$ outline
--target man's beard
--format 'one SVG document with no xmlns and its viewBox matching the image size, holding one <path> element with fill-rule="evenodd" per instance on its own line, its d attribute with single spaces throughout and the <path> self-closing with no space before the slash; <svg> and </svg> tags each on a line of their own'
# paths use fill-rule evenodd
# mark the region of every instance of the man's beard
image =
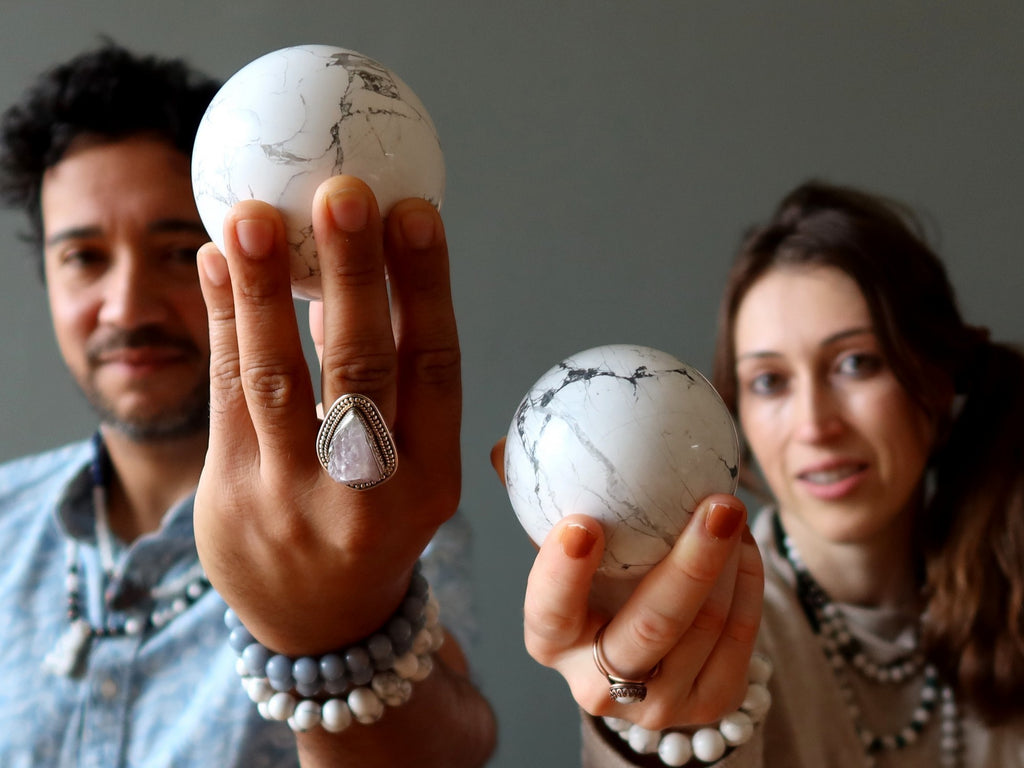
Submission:
<svg viewBox="0 0 1024 768">
<path fill-rule="evenodd" d="M 154 415 L 124 416 L 118 413 L 109 401 L 93 385 L 82 387 L 83 393 L 102 423 L 118 431 L 136 442 L 153 442 L 187 437 L 209 430 L 209 380 L 203 380 L 173 409 L 167 409 Z"/>
<path fill-rule="evenodd" d="M 208 375 L 203 377 L 176 405 L 153 414 L 126 415 L 119 414 L 113 403 L 103 395 L 96 383 L 94 373 L 103 354 L 117 349 L 150 346 L 177 348 L 190 357 L 199 355 L 199 351 L 189 339 L 167 334 L 158 327 L 149 326 L 129 331 L 116 332 L 94 342 L 86 353 L 91 372 L 78 382 L 81 390 L 102 423 L 117 430 L 136 442 L 160 441 L 191 436 L 209 429 L 209 400 L 210 384 Z"/>
</svg>

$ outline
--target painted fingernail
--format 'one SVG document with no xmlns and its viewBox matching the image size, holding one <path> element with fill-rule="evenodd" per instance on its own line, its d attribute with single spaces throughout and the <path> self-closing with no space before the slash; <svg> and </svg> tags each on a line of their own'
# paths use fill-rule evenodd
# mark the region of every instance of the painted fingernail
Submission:
<svg viewBox="0 0 1024 768">
<path fill-rule="evenodd" d="M 413 210 L 405 213 L 402 217 L 400 223 L 403 236 L 409 246 L 416 249 L 426 249 L 434 244 L 436 237 L 435 217 L 425 210 Z"/>
<path fill-rule="evenodd" d="M 715 539 L 727 539 L 732 537 L 737 531 L 743 522 L 745 515 L 743 510 L 723 503 L 712 503 L 705 522 L 706 531 Z"/>
<path fill-rule="evenodd" d="M 368 223 L 370 207 L 366 194 L 361 188 L 349 187 L 332 192 L 327 198 L 327 205 L 335 225 L 341 230 L 352 233 L 356 233 L 365 229 Z"/>
<path fill-rule="evenodd" d="M 596 536 L 584 526 L 576 523 L 570 523 L 563 528 L 560 535 L 560 540 L 564 554 L 573 559 L 581 559 L 587 556 L 591 552 L 596 541 Z"/>
<path fill-rule="evenodd" d="M 270 254 L 273 247 L 273 225 L 269 221 L 262 219 L 243 219 L 236 222 L 236 235 L 239 245 L 247 256 L 254 258 L 261 258 Z"/>
</svg>

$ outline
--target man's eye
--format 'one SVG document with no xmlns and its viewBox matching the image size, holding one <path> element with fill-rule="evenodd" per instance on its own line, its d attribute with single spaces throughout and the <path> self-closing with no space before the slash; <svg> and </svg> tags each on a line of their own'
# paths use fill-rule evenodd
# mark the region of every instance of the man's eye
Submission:
<svg viewBox="0 0 1024 768">
<path fill-rule="evenodd" d="M 184 246 L 182 247 L 169 249 L 167 253 L 168 259 L 186 264 L 195 265 L 199 246 Z"/>
<path fill-rule="evenodd" d="M 86 248 L 75 248 L 62 252 L 60 260 L 62 264 L 70 266 L 86 267 L 96 265 L 102 263 L 105 258 L 103 252 L 98 249 Z"/>
</svg>

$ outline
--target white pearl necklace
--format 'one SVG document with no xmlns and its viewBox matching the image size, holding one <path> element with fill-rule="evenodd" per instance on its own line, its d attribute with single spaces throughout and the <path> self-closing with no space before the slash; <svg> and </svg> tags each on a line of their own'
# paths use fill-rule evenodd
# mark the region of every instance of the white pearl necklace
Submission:
<svg viewBox="0 0 1024 768">
<path fill-rule="evenodd" d="M 954 693 L 948 685 L 941 684 L 937 669 L 926 661 L 916 645 L 911 654 L 888 665 L 877 664 L 868 658 L 852 635 L 838 607 L 831 601 L 806 568 L 792 540 L 784 531 L 776 517 L 776 529 L 785 555 L 797 577 L 797 591 L 801 601 L 813 616 L 822 648 L 833 671 L 849 715 L 864 749 L 866 766 L 873 768 L 878 752 L 899 750 L 916 742 L 930 721 L 936 706 L 940 711 L 940 765 L 944 768 L 960 768 L 962 752 L 960 724 Z M 882 684 L 901 684 L 923 672 L 924 677 L 918 702 L 907 725 L 889 734 L 876 734 L 864 724 L 861 710 L 848 677 L 851 668 L 874 682 Z"/>
</svg>

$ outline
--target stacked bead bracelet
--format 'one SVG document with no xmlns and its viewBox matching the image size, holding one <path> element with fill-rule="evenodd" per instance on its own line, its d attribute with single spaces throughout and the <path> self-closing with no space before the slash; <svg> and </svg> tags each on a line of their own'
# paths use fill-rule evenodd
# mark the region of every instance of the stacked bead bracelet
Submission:
<svg viewBox="0 0 1024 768">
<path fill-rule="evenodd" d="M 440 648 L 444 637 L 437 604 L 417 563 L 407 594 L 395 614 L 375 633 L 366 639 L 319 657 L 306 656 L 295 658 L 272 652 L 255 640 L 230 608 L 225 612 L 225 622 L 230 632 L 229 643 L 238 655 L 236 666 L 244 688 L 265 720 L 286 721 L 294 731 L 307 731 L 319 726 L 331 732 L 341 732 L 354 721 L 366 724 L 375 722 L 383 716 L 386 706 L 399 706 L 410 699 L 413 683 L 424 680 L 433 670 L 432 654 Z"/>
<path fill-rule="evenodd" d="M 694 758 L 705 763 L 712 763 L 721 759 L 729 748 L 744 744 L 752 738 L 755 726 L 764 719 L 771 704 L 771 696 L 766 685 L 772 674 L 772 665 L 767 657 L 756 654 L 751 659 L 748 671 L 749 686 L 743 702 L 738 710 L 722 718 L 716 726 L 707 726 L 690 733 L 674 729 L 659 731 L 647 730 L 624 719 L 607 717 L 602 718 L 606 725 L 620 736 L 637 754 L 657 754 L 664 765 L 673 767 L 684 766 Z"/>
</svg>

